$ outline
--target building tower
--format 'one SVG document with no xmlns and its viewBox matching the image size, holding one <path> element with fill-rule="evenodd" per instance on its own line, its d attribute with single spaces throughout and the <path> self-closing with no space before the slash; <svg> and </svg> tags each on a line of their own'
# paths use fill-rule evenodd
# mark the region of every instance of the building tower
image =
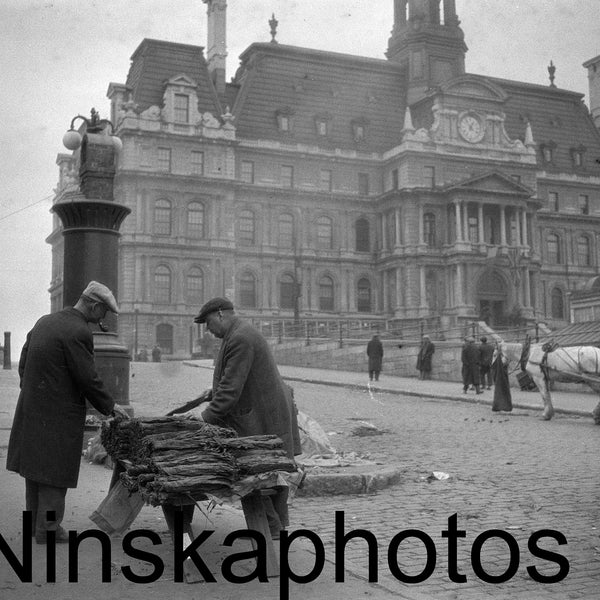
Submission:
<svg viewBox="0 0 600 600">
<path fill-rule="evenodd" d="M 456 0 L 394 0 L 394 26 L 388 43 L 387 58 L 391 61 L 400 63 L 405 66 L 408 76 L 408 104 L 418 101 L 431 87 L 465 73 L 465 55 L 467 48 L 456 12 Z"/>
<path fill-rule="evenodd" d="M 589 105 L 592 117 L 597 128 L 600 128 L 600 55 L 587 61 L 582 66 L 588 70 L 589 90 Z"/>
</svg>

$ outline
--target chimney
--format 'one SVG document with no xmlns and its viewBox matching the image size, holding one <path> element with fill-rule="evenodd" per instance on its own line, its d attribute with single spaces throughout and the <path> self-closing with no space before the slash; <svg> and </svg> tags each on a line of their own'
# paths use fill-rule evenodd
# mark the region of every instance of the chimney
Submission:
<svg viewBox="0 0 600 600">
<path fill-rule="evenodd" d="M 596 127 L 600 128 L 600 55 L 582 64 L 588 70 L 589 88 L 589 108 Z"/>
<path fill-rule="evenodd" d="M 207 30 L 207 58 L 208 68 L 217 92 L 221 96 L 225 91 L 226 61 L 227 54 L 226 43 L 226 12 L 227 4 L 226 0 L 202 0 L 207 6 L 207 15 L 208 19 Z"/>
</svg>

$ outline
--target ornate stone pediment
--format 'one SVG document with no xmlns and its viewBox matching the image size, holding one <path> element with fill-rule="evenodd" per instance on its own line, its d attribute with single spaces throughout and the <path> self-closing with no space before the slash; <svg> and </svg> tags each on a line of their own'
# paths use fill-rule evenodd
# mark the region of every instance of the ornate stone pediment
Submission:
<svg viewBox="0 0 600 600">
<path fill-rule="evenodd" d="M 498 171 L 494 171 L 445 186 L 445 191 L 450 192 L 468 192 L 502 194 L 517 195 L 523 197 L 532 197 L 535 191 L 517 181 L 512 177 Z"/>
<path fill-rule="evenodd" d="M 436 95 L 440 94 L 446 98 L 460 98 L 463 104 L 465 99 L 476 100 L 484 100 L 501 103 L 504 103 L 508 97 L 505 91 L 496 84 L 484 77 L 473 75 L 466 75 L 449 80 L 436 88 Z"/>
</svg>

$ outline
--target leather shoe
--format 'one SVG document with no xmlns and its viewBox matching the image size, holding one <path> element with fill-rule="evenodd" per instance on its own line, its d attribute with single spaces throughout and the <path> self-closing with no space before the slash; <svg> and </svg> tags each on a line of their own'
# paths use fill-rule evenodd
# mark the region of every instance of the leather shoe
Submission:
<svg viewBox="0 0 600 600">
<path fill-rule="evenodd" d="M 59 527 L 55 534 L 55 543 L 58 544 L 68 543 L 69 539 L 68 533 L 63 527 Z M 37 544 L 47 544 L 47 531 L 43 531 L 41 535 L 36 534 L 35 538 Z"/>
</svg>

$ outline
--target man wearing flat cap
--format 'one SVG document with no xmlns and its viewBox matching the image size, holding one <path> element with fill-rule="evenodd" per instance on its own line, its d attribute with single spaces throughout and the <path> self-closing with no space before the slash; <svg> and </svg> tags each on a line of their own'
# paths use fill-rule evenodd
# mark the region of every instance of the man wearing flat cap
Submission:
<svg viewBox="0 0 600 600">
<path fill-rule="evenodd" d="M 115 403 L 96 372 L 93 351 L 93 337 L 88 323 L 99 324 L 109 310 L 118 314 L 118 307 L 112 292 L 103 284 L 92 280 L 82 293 L 75 306 L 41 317 L 28 334 L 20 356 L 19 371 L 21 389 L 11 431 L 7 456 L 7 469 L 18 473 L 25 478 L 25 507 L 32 515 L 33 530 L 37 543 L 46 544 L 50 531 L 57 543 L 68 542 L 67 532 L 61 525 L 64 513 L 66 490 L 77 486 L 82 448 L 86 410 L 86 400 L 101 413 L 107 416 L 117 414 L 128 419 L 126 411 Z"/>
<path fill-rule="evenodd" d="M 213 298 L 204 305 L 195 319 L 195 323 L 206 323 L 207 329 L 222 342 L 215 364 L 212 388 L 208 405 L 201 405 L 194 413 L 208 423 L 231 427 L 241 436 L 271 434 L 279 436 L 290 459 L 301 452 L 300 441 L 291 388 L 283 382 L 267 342 L 258 331 L 235 315 L 233 304 L 226 298 Z M 264 500 L 272 535 L 278 537 L 280 529 L 288 524 L 286 493 L 274 496 L 273 504 L 276 514 L 270 509 L 268 497 Z"/>
</svg>

